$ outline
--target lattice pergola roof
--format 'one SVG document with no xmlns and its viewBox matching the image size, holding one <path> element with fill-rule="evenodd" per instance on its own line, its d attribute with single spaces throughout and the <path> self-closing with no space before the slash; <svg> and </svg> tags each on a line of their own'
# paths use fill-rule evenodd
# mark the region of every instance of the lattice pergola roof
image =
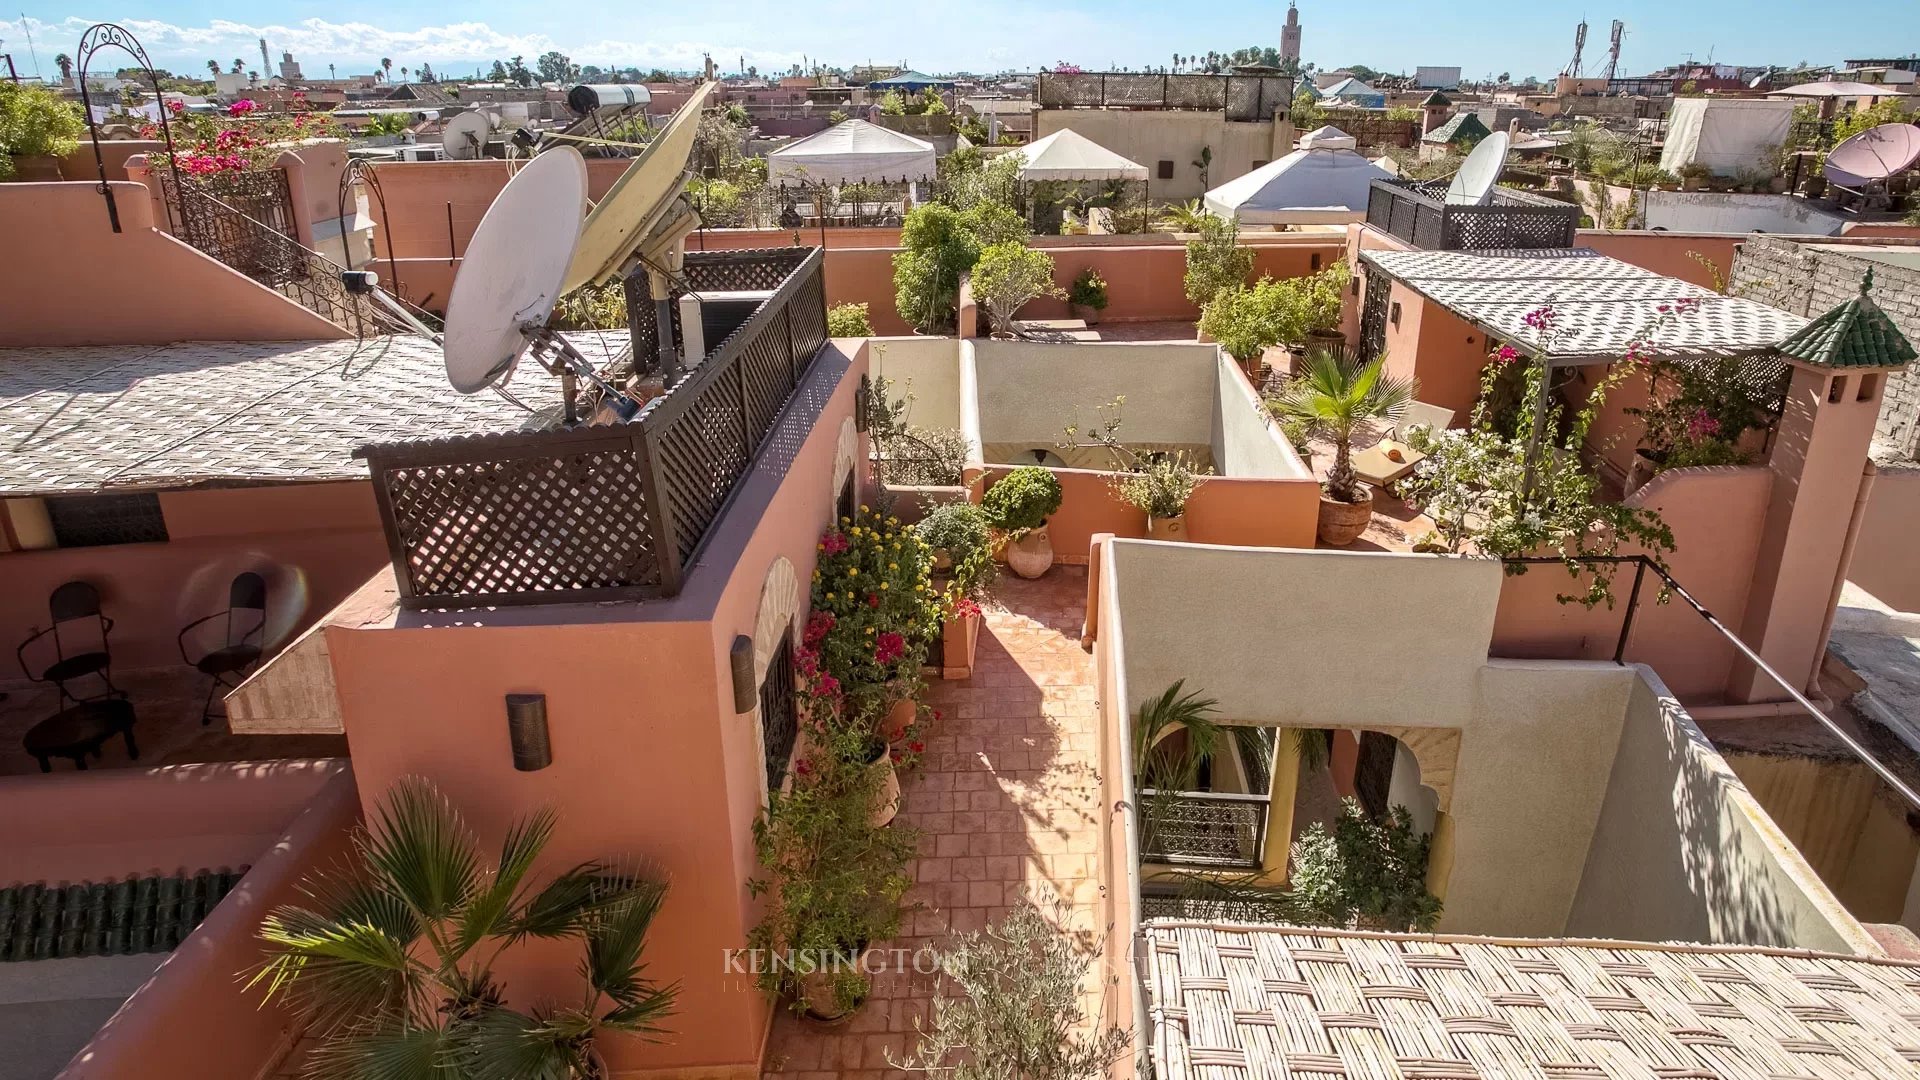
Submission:
<svg viewBox="0 0 1920 1080">
<path fill-rule="evenodd" d="M 1449 1080 L 1533 1078 L 1832 1078 L 1913 1076 L 1920 1072 L 1920 965 L 1846 956 L 1734 946 L 1496 939 L 1345 931 L 1289 926 L 1249 927 L 1155 920 L 1144 926 L 1144 961 L 1155 1071 L 1162 1080 L 1281 1080 L 1288 1077 Z"/>
<path fill-rule="evenodd" d="M 447 385 L 440 348 L 424 338 L 396 337 L 341 341 L 0 349 L 0 496 L 31 496 L 198 486 L 337 481 L 367 478 L 367 466 L 352 453 L 366 442 L 508 432 L 520 427 L 528 414 L 490 393 L 462 396 Z M 523 361 L 509 387 L 536 409 L 554 403 L 556 382 L 536 362 Z M 596 364 L 611 360 L 627 341 L 626 333 L 579 333 L 568 337 Z"/>
<path fill-rule="evenodd" d="M 1722 295 L 1678 279 L 1665 277 L 1585 248 L 1522 251 L 1368 251 L 1360 258 L 1489 334 L 1530 350 L 1546 346 L 1550 361 L 1557 366 L 1617 362 L 1639 341 L 1646 355 L 1677 359 L 1703 359 L 1768 353 L 1807 323 L 1802 317 L 1746 299 Z M 1546 338 L 1525 323 L 1527 314 L 1550 304 L 1556 313 L 1555 328 Z M 1697 301 L 1693 310 L 1670 319 L 1662 328 L 1663 308 L 1681 300 Z"/>
</svg>

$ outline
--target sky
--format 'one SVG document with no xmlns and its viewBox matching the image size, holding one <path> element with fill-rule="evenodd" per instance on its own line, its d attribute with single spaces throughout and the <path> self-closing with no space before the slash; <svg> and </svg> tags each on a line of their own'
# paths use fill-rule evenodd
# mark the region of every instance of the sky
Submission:
<svg viewBox="0 0 1920 1080">
<path fill-rule="evenodd" d="M 878 0 L 726 0 L 721 4 L 632 0 L 620 4 L 583 5 L 471 0 L 450 20 L 448 5 L 421 0 L 340 0 L 325 19 L 268 21 L 259 5 L 197 0 L 145 0 L 133 10 L 38 2 L 0 22 L 0 47 L 28 77 L 35 69 L 26 38 L 30 30 L 42 73 L 52 75 L 54 55 L 73 52 L 83 30 L 94 21 L 118 21 L 138 35 L 156 65 L 183 74 L 203 72 L 209 59 L 259 66 L 258 38 L 265 36 L 277 64 L 281 50 L 291 50 L 309 77 L 370 71 L 383 56 L 408 69 L 425 62 L 442 75 L 467 74 L 507 57 L 559 50 L 581 65 L 695 70 L 709 51 L 724 71 L 750 64 L 765 73 L 816 60 L 837 66 L 903 62 L 928 72 L 1027 70 L 1064 61 L 1089 69 L 1167 65 L 1174 54 L 1277 44 L 1286 6 L 1275 0 L 1217 0 L 1204 8 L 1158 0 L 971 0 L 964 4 L 896 4 Z M 1810 0 L 1613 0 L 1610 10 L 1557 2 L 1487 5 L 1404 0 L 1335 3 L 1311 0 L 1301 5 L 1304 59 L 1328 68 L 1360 63 L 1384 71 L 1408 71 L 1421 64 L 1461 66 L 1469 77 L 1555 75 L 1571 57 L 1575 23 L 1590 19 L 1586 66 L 1591 74 L 1603 65 L 1610 19 L 1627 23 L 1620 74 L 1638 74 L 1689 58 L 1739 64 L 1836 63 L 1847 58 L 1920 53 L 1920 0 L 1850 0 L 1842 18 L 1813 18 Z"/>
</svg>

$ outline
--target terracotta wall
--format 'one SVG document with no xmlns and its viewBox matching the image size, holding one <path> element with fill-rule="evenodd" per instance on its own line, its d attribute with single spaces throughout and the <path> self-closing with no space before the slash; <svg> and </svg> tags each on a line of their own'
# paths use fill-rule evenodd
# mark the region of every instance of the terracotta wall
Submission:
<svg viewBox="0 0 1920 1080">
<path fill-rule="evenodd" d="M 347 764 L 339 760 L 285 760 L 98 770 L 0 778 L 0 817 L 10 824 L 0 839 L 0 884 L 105 881 L 135 876 L 251 866 L 262 859 L 285 829 Z"/>
<path fill-rule="evenodd" d="M 1897 611 L 1920 612 L 1920 559 L 1914 558 L 1915 537 L 1920 537 L 1920 468 L 1882 466 L 1876 475 L 1849 568 L 1848 579 Z"/>
<path fill-rule="evenodd" d="M 298 885 L 308 874 L 342 860 L 350 848 L 350 831 L 359 818 L 353 772 L 338 765 L 322 787 L 271 837 L 244 878 L 59 1074 L 60 1080 L 189 1080 L 196 1077 L 263 1077 L 284 1056 L 300 1033 L 292 1016 L 278 1005 L 262 1006 L 258 991 L 246 990 L 240 975 L 259 963 L 260 949 L 255 933 L 263 916 L 277 906 L 303 901 Z"/>
<path fill-rule="evenodd" d="M 0 229 L 11 265 L 33 271 L 9 274 L 6 289 L 0 289 L 0 347 L 161 344 L 177 341 L 276 341 L 344 338 L 347 333 L 306 309 L 155 229 L 154 207 L 144 184 L 112 183 L 123 231 L 114 233 L 98 185 L 77 183 L 14 183 L 0 186 Z"/>
<path fill-rule="evenodd" d="M 453 253 L 463 254 L 483 214 L 510 177 L 506 160 L 477 161 L 408 162 L 379 164 L 375 172 L 386 205 L 384 214 L 379 200 L 370 198 L 370 210 L 378 226 L 376 248 L 384 259 L 388 235 L 398 258 L 441 258 Z M 633 159 L 594 158 L 588 160 L 589 198 L 597 201 L 628 167 Z"/>
<path fill-rule="evenodd" d="M 1708 289 L 1716 289 L 1715 272 L 1723 280 L 1730 275 L 1736 246 L 1744 238 L 1743 234 L 1580 230 L 1575 241 L 1578 245 L 1665 276 L 1677 278 Z M 1713 265 L 1711 270 L 1690 256 L 1690 252 L 1698 253 Z"/>
<path fill-rule="evenodd" d="M 1193 543 L 1263 547 L 1313 548 L 1318 512 L 1318 487 L 1310 480 L 1293 480 L 1216 477 L 1202 481 L 1189 502 L 1186 539 Z M 1064 492 L 1061 509 L 1050 518 L 1049 531 L 1057 561 L 1068 564 L 1084 563 L 1093 535 L 1106 532 L 1120 538 L 1144 538 L 1147 534 L 1146 513 L 1119 500 L 1109 489 L 1110 473 L 1071 469 L 1052 469 Z M 988 465 L 982 493 L 1012 470 L 1010 466 Z"/>
<path fill-rule="evenodd" d="M 1676 551 L 1666 559 L 1675 580 L 1729 626 L 1739 626 L 1746 609 L 1772 479 L 1765 466 L 1673 469 L 1658 475 L 1628 501 L 1656 509 L 1676 537 Z M 1551 563 L 1503 580 L 1491 655 L 1518 658 L 1611 659 L 1628 609 L 1633 569 L 1627 566 L 1614 579 L 1616 606 L 1589 609 L 1577 603 L 1559 604 L 1556 595 L 1584 592 L 1585 584 Z M 1719 701 L 1730 676 L 1734 653 L 1725 640 L 1684 603 L 1656 604 L 1658 579 L 1648 575 L 1633 624 L 1625 659 L 1650 665 L 1681 701 Z"/>
<path fill-rule="evenodd" d="M 78 149 L 59 160 L 59 168 L 62 178 L 67 181 L 98 182 L 100 165 L 104 164 L 108 181 L 126 181 L 131 179 L 127 169 L 128 158 L 163 150 L 165 144 L 159 140 L 110 140 L 99 143 L 100 161 L 96 162 L 92 144 L 83 139 Z"/>
<path fill-rule="evenodd" d="M 751 632 L 770 562 L 785 555 L 802 590 L 811 573 L 813 545 L 831 510 L 830 479 L 841 429 L 848 421 L 864 358 L 831 350 L 817 360 L 801 400 L 820 404 L 789 411 L 790 439 L 774 435 L 768 445 L 793 449 L 767 455 L 739 488 L 678 597 L 639 604 L 561 605 L 443 613 L 393 613 L 390 577 L 382 573 L 355 602 L 367 614 L 326 627 L 341 709 L 365 805 L 372 807 L 402 775 L 427 776 L 461 808 L 485 847 L 495 847 L 512 821 L 541 806 L 557 812 L 559 827 L 538 875 L 594 859 L 635 859 L 672 885 L 645 947 L 650 978 L 681 983 L 671 1036 L 657 1045 L 615 1038 L 603 1046 L 615 1076 L 684 1069 L 703 1077 L 756 1077 L 771 1004 L 743 976 L 727 974 L 723 950 L 740 947 L 757 916 L 746 886 L 754 865 L 749 832 L 763 782 L 755 713 L 735 714 L 728 656 L 734 635 Z M 500 969 L 511 1001 L 522 1004 L 578 991 L 576 944 L 533 943 L 509 952 Z M 553 764 L 533 773 L 513 768 L 503 697 L 517 691 L 545 694 Z"/>
<path fill-rule="evenodd" d="M 162 543 L 43 550 L 0 554 L 0 570 L 10 587 L 0 590 L 0 641 L 16 644 L 48 623 L 47 601 L 52 590 L 70 580 L 88 580 L 100 591 L 103 612 L 115 621 L 110 640 L 115 667 L 124 669 L 181 665 L 177 635 L 187 623 L 225 608 L 231 578 L 247 569 L 262 573 L 269 583 L 269 637 L 280 644 L 349 595 L 388 559 L 369 482 L 163 492 L 161 505 L 171 539 Z M 37 671 L 49 661 L 44 640 L 28 656 Z"/>
</svg>

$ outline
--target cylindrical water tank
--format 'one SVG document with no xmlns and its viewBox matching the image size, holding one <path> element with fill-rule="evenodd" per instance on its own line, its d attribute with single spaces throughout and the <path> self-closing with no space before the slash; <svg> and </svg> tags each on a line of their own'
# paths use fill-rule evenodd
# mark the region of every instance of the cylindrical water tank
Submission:
<svg viewBox="0 0 1920 1080">
<path fill-rule="evenodd" d="M 580 84 L 568 91 L 567 105 L 577 115 L 586 116 L 600 110 L 625 108 L 647 105 L 650 101 L 650 93 L 644 86 L 628 84 Z"/>
</svg>

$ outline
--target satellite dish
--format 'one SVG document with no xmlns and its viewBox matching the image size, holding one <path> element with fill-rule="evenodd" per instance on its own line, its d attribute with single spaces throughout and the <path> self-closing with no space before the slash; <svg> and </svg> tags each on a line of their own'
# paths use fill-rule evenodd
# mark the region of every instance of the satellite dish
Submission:
<svg viewBox="0 0 1920 1080">
<path fill-rule="evenodd" d="M 620 276 L 636 253 L 651 255 L 663 238 L 677 244 L 698 224 L 688 216 L 670 213 L 679 202 L 701 112 L 716 84 L 701 84 L 599 201 L 580 230 L 579 245 L 563 283 L 563 293 L 585 285 L 601 283 Z"/>
<path fill-rule="evenodd" d="M 458 115 L 448 122 L 443 131 L 442 144 L 444 156 L 450 160 L 474 160 L 483 156 L 485 147 L 493 127 L 491 120 L 486 114 L 476 111 L 469 111 Z"/>
<path fill-rule="evenodd" d="M 448 300 L 443 341 L 448 381 L 462 394 L 473 394 L 504 380 L 546 322 L 562 292 L 562 280 L 574 255 L 587 202 L 588 176 L 584 158 L 573 147 L 559 147 L 537 155 L 511 178 L 485 213 L 468 246 Z"/>
<path fill-rule="evenodd" d="M 1844 188 L 1857 189 L 1889 178 L 1913 166 L 1920 158 L 1920 127 L 1905 123 L 1891 123 L 1874 127 L 1851 136 L 1833 149 L 1825 159 L 1824 174 L 1829 182 Z"/>
<path fill-rule="evenodd" d="M 1449 205 L 1480 206 L 1488 203 L 1498 179 L 1503 171 L 1509 147 L 1509 135 L 1503 131 L 1492 133 L 1475 146 L 1451 181 L 1444 200 Z"/>
</svg>

